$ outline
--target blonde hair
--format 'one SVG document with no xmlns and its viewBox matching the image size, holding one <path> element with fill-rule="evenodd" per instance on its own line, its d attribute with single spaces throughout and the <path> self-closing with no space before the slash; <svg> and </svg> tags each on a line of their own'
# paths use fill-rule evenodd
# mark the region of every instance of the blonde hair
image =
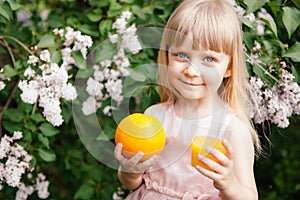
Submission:
<svg viewBox="0 0 300 200">
<path fill-rule="evenodd" d="M 253 138 L 253 142 L 256 148 L 257 152 L 260 152 L 260 145 L 258 136 L 249 117 L 248 110 L 250 103 L 250 98 L 251 94 L 249 84 L 247 78 L 247 69 L 245 64 L 242 37 L 241 24 L 232 4 L 227 0 L 184 0 L 177 8 L 170 17 L 166 25 L 162 38 L 160 50 L 158 56 L 158 72 L 157 76 L 161 98 L 161 102 L 170 101 L 176 102 L 176 96 L 170 88 L 172 87 L 168 79 L 168 47 L 172 45 L 180 46 L 187 35 L 191 32 L 193 40 L 193 47 L 196 49 L 202 48 L 224 53 L 230 56 L 230 62 L 228 67 L 231 71 L 231 76 L 223 79 L 223 88 L 220 88 L 219 93 L 224 102 L 234 110 L 238 118 L 245 122 L 248 126 Z"/>
</svg>

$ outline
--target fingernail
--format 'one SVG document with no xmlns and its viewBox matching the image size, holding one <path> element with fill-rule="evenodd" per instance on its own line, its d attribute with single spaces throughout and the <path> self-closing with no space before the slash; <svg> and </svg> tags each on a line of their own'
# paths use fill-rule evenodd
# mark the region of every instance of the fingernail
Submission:
<svg viewBox="0 0 300 200">
<path fill-rule="evenodd" d="M 203 155 L 199 154 L 198 155 L 198 159 L 201 160 L 205 158 Z"/>
<path fill-rule="evenodd" d="M 214 149 L 211 147 L 206 147 L 206 152 L 209 153 Z"/>
</svg>

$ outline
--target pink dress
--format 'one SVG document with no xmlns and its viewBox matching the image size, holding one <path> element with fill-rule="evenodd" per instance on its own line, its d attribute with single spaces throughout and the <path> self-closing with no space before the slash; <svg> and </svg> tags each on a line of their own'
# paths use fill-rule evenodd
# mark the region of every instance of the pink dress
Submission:
<svg viewBox="0 0 300 200">
<path fill-rule="evenodd" d="M 174 107 L 172 103 L 163 103 L 152 106 L 146 110 L 145 114 L 155 116 L 163 125 L 167 139 L 166 145 L 162 153 L 159 162 L 143 175 L 143 181 L 142 185 L 127 196 L 126 200 L 176 200 L 180 199 L 187 200 L 198 200 L 207 199 L 214 200 L 221 199 L 219 191 L 213 186 L 212 180 L 204 176 L 191 165 L 191 151 L 189 147 L 190 142 L 195 133 L 195 128 L 197 128 L 197 135 L 207 135 L 209 128 L 215 128 L 215 125 L 209 126 L 213 116 L 206 117 L 199 120 L 184 120 L 176 115 L 174 111 Z M 230 111 L 230 114 L 226 113 L 225 120 L 219 132 L 221 138 L 227 125 L 234 115 Z M 193 135 L 189 133 L 194 132 Z"/>
</svg>

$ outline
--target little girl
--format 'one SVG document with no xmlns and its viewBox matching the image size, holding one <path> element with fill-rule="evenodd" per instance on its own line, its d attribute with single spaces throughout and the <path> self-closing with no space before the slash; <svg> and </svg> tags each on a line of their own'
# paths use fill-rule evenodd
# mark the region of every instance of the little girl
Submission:
<svg viewBox="0 0 300 200">
<path fill-rule="evenodd" d="M 118 172 L 119 179 L 124 186 L 132 191 L 126 199 L 142 200 L 171 199 L 225 199 L 236 200 L 258 199 L 257 190 L 253 170 L 255 150 L 260 151 L 258 136 L 252 126 L 248 115 L 249 99 L 250 95 L 247 78 L 247 72 L 243 55 L 241 27 L 238 16 L 229 0 L 184 0 L 171 16 L 166 26 L 161 43 L 158 60 L 159 65 L 158 72 L 158 82 L 160 86 L 160 92 L 162 103 L 152 106 L 146 110 L 145 114 L 155 116 L 163 125 L 167 139 L 166 145 L 160 156 L 154 156 L 144 162 L 140 161 L 143 155 L 141 151 L 128 160 L 122 154 L 122 144 L 117 144 L 114 155 L 121 165 Z M 199 154 L 199 160 L 214 170 L 209 170 L 200 166 L 191 166 L 191 151 L 189 145 L 193 137 L 198 135 L 216 137 L 220 138 L 227 152 L 226 155 L 211 147 L 205 150 L 220 162 L 215 161 Z"/>
</svg>

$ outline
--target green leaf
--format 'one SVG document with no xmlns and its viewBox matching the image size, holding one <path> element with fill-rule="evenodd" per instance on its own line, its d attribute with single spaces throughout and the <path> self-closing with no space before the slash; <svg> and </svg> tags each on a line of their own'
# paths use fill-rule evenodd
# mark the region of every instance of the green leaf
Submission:
<svg viewBox="0 0 300 200">
<path fill-rule="evenodd" d="M 300 23 L 300 11 L 293 7 L 284 7 L 283 10 L 282 20 L 285 27 L 288 33 L 289 38 L 291 38 L 292 35 L 299 25 Z"/>
<path fill-rule="evenodd" d="M 283 57 L 287 57 L 291 58 L 294 62 L 300 62 L 300 43 L 298 42 L 296 42 L 293 46 L 288 49 L 283 55 Z"/>
<path fill-rule="evenodd" d="M 62 57 L 60 52 L 56 51 L 52 51 L 50 52 L 51 54 L 51 62 L 55 63 L 59 63 L 60 62 L 62 58 L 60 57 Z"/>
<path fill-rule="evenodd" d="M 300 11 L 300 1 L 298 0 L 292 0 L 292 1 L 296 6 Z"/>
<path fill-rule="evenodd" d="M 102 1 L 96 0 L 89 0 L 88 3 L 93 6 L 102 7 L 108 7 L 109 5 L 109 0 L 100 0 Z"/>
<path fill-rule="evenodd" d="M 26 129 L 31 131 L 32 132 L 36 132 L 37 129 L 37 125 L 31 121 L 29 121 L 24 125 Z"/>
<path fill-rule="evenodd" d="M 132 5 L 132 13 L 138 16 L 138 18 L 142 20 L 146 20 L 147 18 L 146 14 L 144 12 L 140 6 L 136 5 Z"/>
<path fill-rule="evenodd" d="M 97 22 L 100 21 L 101 17 L 102 19 L 102 11 L 99 7 L 98 9 L 95 9 L 88 13 L 87 16 L 88 19 L 93 22 Z"/>
<path fill-rule="evenodd" d="M 295 78 L 294 81 L 298 83 L 299 85 L 300 81 L 300 77 L 298 73 L 296 68 L 292 65 L 291 67 L 292 73 L 293 74 Z"/>
<path fill-rule="evenodd" d="M 7 77 L 11 78 L 17 75 L 17 73 L 13 67 L 9 64 L 5 65 L 3 68 L 3 72 L 2 74 Z"/>
<path fill-rule="evenodd" d="M 130 77 L 134 80 L 138 81 L 143 82 L 146 80 L 146 76 L 142 73 L 134 70 L 135 69 L 128 68 L 129 74 L 130 72 Z"/>
<path fill-rule="evenodd" d="M 37 45 L 39 48 L 46 48 L 53 47 L 57 44 L 55 44 L 55 40 L 54 36 L 50 35 L 51 34 L 47 34 L 43 36 L 40 41 Z"/>
<path fill-rule="evenodd" d="M 99 62 L 107 59 L 112 60 L 113 56 L 114 55 L 115 55 L 117 51 L 115 47 L 111 44 L 109 40 L 106 40 L 100 44 L 94 51 L 95 51 L 95 55 L 93 63 L 97 63 Z"/>
<path fill-rule="evenodd" d="M 104 19 L 106 20 L 101 20 L 99 26 L 99 30 L 101 35 L 103 36 L 107 36 L 107 33 L 111 31 L 112 27 L 112 20 L 108 19 Z"/>
<path fill-rule="evenodd" d="M 74 199 L 83 199 L 85 200 L 92 199 L 93 195 L 94 188 L 89 184 L 83 184 L 85 185 L 81 185 L 81 186 L 77 191 L 75 195 Z"/>
<path fill-rule="evenodd" d="M 108 11 L 107 12 L 108 17 L 110 17 L 110 18 L 115 16 L 120 15 L 123 9 L 122 5 L 114 1 L 111 1 L 111 4 Z"/>
<path fill-rule="evenodd" d="M 266 24 L 271 30 L 275 35 L 277 39 L 278 36 L 277 33 L 277 27 L 275 22 L 273 18 L 269 20 L 263 20 Z"/>
<path fill-rule="evenodd" d="M 48 138 L 42 135 L 43 134 L 38 134 L 38 140 L 47 148 L 49 148 L 49 142 Z"/>
<path fill-rule="evenodd" d="M 80 69 L 86 69 L 86 61 L 82 54 L 80 50 L 76 50 L 78 51 L 72 51 L 72 53 L 71 54 L 74 59 L 76 63 L 76 66 Z"/>
<path fill-rule="evenodd" d="M 6 2 L 4 2 L 4 3 L 0 5 L 0 15 L 1 15 L 10 21 L 13 19 L 13 15 L 10 5 Z"/>
<path fill-rule="evenodd" d="M 14 11 L 22 7 L 22 6 L 13 0 L 7 0 L 7 1 L 10 5 L 11 9 Z"/>
<path fill-rule="evenodd" d="M 38 151 L 38 155 L 39 153 L 40 158 L 47 162 L 51 162 L 56 160 L 56 156 L 54 152 L 51 150 L 39 148 Z"/>
<path fill-rule="evenodd" d="M 31 114 L 31 119 L 37 123 L 44 122 L 45 120 L 45 118 L 43 117 L 41 113 L 36 113 L 32 115 Z"/>
<path fill-rule="evenodd" d="M 251 13 L 257 10 L 267 3 L 268 2 L 270 1 L 268 0 L 244 0 L 244 2 L 247 6 L 247 13 Z"/>
<path fill-rule="evenodd" d="M 19 122 L 14 122 L 6 120 L 4 121 L 3 121 L 2 125 L 6 131 L 10 132 L 8 133 L 13 133 L 15 131 L 22 131 L 23 128 L 24 130 L 23 123 Z"/>
<path fill-rule="evenodd" d="M 3 114 L 3 117 L 6 119 L 10 119 L 12 121 L 17 122 L 21 122 L 24 116 L 24 115 L 21 110 L 13 108 L 9 108 L 5 110 Z"/>
<path fill-rule="evenodd" d="M 131 4 L 135 1 L 133 0 L 120 0 L 120 2 L 124 3 Z"/>
<path fill-rule="evenodd" d="M 44 135 L 50 137 L 55 135 L 59 133 L 60 131 L 56 128 L 47 122 L 44 122 L 44 124 L 43 122 L 39 128 Z"/>
</svg>

